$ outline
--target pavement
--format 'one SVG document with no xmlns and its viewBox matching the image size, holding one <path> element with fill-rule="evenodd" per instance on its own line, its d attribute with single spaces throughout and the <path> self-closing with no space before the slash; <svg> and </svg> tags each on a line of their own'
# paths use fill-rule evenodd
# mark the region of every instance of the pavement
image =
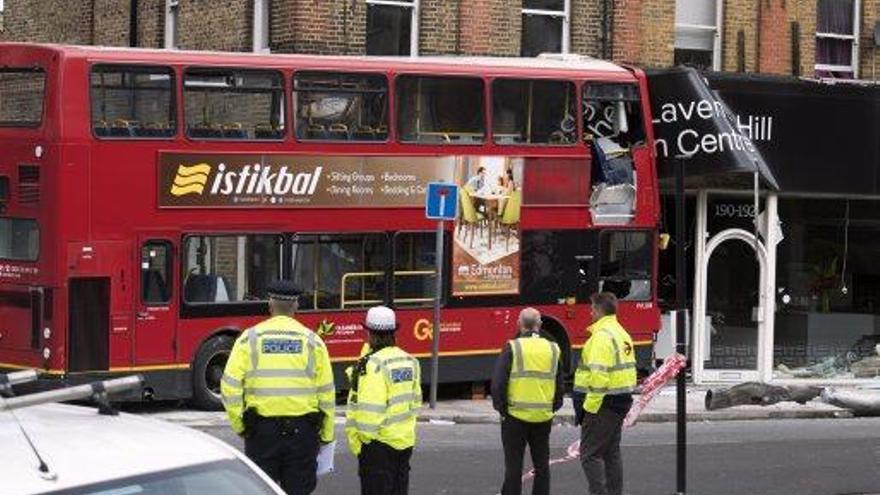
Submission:
<svg viewBox="0 0 880 495">
<path fill-rule="evenodd" d="M 864 495 L 880 493 L 880 418 L 842 419 L 784 419 L 737 421 L 710 421 L 691 423 L 687 427 L 688 471 L 688 495 Z M 498 495 L 503 475 L 503 452 L 498 424 L 419 423 L 418 443 L 413 453 L 409 494 L 415 495 Z M 624 495 L 667 495 L 675 492 L 675 423 L 641 423 L 623 433 L 622 450 L 624 462 Z M 332 495 L 358 493 L 357 461 L 348 450 L 341 424 L 337 424 L 336 472 L 320 479 L 315 495 Z M 585 478 L 578 459 L 551 465 L 551 493 L 569 495 L 587 493 Z M 562 458 L 571 444 L 579 439 L 580 430 L 568 424 L 553 427 L 550 440 L 550 456 L 554 459 Z M 196 428 L 241 449 L 242 441 L 225 425 Z M 522 492 L 530 493 L 530 481 Z M 526 470 L 531 466 L 526 455 Z"/>
<path fill-rule="evenodd" d="M 791 402 L 784 402 L 768 406 L 741 406 L 708 412 L 704 405 L 706 389 L 690 387 L 687 394 L 687 418 L 688 422 L 787 419 L 852 418 L 852 412 L 814 400 L 803 405 Z M 500 416 L 492 409 L 491 398 L 471 400 L 441 400 L 433 410 L 426 404 L 420 412 L 419 421 L 437 424 L 497 424 Z M 199 411 L 158 406 L 136 412 L 176 423 L 194 427 L 219 426 L 227 424 L 224 413 Z M 674 387 L 669 387 L 660 391 L 639 417 L 639 423 L 663 423 L 676 421 L 676 396 Z M 569 398 L 557 414 L 556 421 L 561 424 L 574 424 L 574 412 Z M 338 405 L 337 416 L 345 416 L 345 405 Z"/>
</svg>

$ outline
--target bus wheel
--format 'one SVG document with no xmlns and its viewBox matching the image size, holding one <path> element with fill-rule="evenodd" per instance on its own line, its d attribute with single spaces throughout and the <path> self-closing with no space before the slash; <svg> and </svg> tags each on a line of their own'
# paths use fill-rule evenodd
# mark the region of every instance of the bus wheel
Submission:
<svg viewBox="0 0 880 495">
<path fill-rule="evenodd" d="M 218 335 L 211 338 L 200 347 L 193 364 L 193 390 L 192 401 L 195 406 L 204 410 L 223 410 L 220 392 L 220 384 L 226 363 L 234 342 L 234 337 L 226 335 Z"/>
</svg>

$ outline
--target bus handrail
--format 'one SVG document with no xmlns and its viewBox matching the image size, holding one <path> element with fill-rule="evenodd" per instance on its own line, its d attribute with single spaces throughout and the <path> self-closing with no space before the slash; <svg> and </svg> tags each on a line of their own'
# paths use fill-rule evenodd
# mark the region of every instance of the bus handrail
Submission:
<svg viewBox="0 0 880 495">
<path fill-rule="evenodd" d="M 351 272 L 343 274 L 340 281 L 340 309 L 346 309 L 346 306 L 355 305 L 378 304 L 384 302 L 381 300 L 370 299 L 352 300 L 346 300 L 346 288 L 349 278 L 362 278 L 384 276 L 385 271 L 374 271 L 372 272 Z M 411 270 L 407 271 L 397 271 L 393 272 L 393 277 L 402 276 L 419 276 L 434 275 L 436 270 Z M 433 301 L 434 298 L 401 298 L 394 301 L 401 303 L 417 303 Z"/>
</svg>

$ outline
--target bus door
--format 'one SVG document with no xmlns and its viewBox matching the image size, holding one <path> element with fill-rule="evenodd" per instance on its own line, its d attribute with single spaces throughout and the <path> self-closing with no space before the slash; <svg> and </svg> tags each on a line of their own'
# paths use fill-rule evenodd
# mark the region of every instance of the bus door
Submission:
<svg viewBox="0 0 880 495">
<path fill-rule="evenodd" d="M 134 351 L 134 365 L 171 364 L 175 363 L 176 345 L 177 303 L 173 292 L 175 273 L 173 269 L 175 252 L 170 236 L 142 235 L 139 239 L 139 246 L 137 250 L 139 279 L 135 318 Z"/>
<path fill-rule="evenodd" d="M 71 242 L 68 247 L 68 262 L 69 274 L 67 296 L 68 340 L 67 355 L 68 361 L 67 370 L 71 372 L 105 371 L 115 366 L 129 364 L 131 356 L 131 294 L 132 276 L 127 266 L 131 255 L 131 243 L 123 241 L 95 241 L 91 242 Z"/>
</svg>

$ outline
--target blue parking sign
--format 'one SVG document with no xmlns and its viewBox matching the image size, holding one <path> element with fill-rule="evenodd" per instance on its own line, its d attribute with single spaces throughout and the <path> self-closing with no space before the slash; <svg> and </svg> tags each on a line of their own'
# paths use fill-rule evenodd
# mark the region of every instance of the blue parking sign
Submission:
<svg viewBox="0 0 880 495">
<path fill-rule="evenodd" d="M 426 201 L 426 216 L 428 219 L 443 220 L 455 220 L 458 209 L 458 195 L 459 193 L 457 185 L 446 183 L 429 183 L 427 188 Z"/>
</svg>

